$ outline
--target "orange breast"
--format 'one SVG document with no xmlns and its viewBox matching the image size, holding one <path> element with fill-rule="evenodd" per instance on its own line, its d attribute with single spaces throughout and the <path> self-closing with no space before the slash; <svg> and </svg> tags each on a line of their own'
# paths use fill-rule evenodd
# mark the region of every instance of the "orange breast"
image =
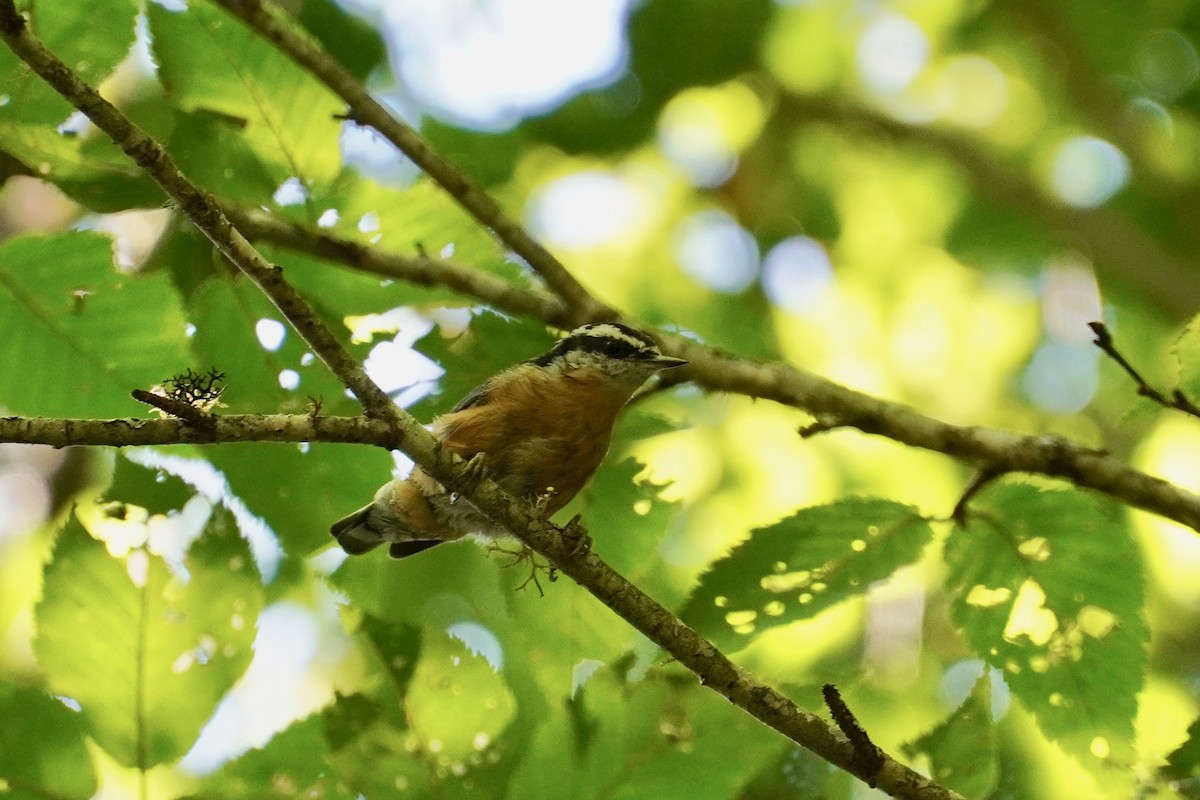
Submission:
<svg viewBox="0 0 1200 800">
<path fill-rule="evenodd" d="M 447 446 L 466 459 L 480 452 L 484 452 L 489 476 L 515 495 L 529 498 L 544 494 L 549 487 L 555 491 L 547 507 L 550 514 L 562 507 L 581 490 L 606 455 L 617 415 L 629 396 L 598 372 L 581 370 L 548 381 L 539 369 L 523 366 L 506 373 L 482 403 L 437 419 L 434 431 Z"/>
</svg>

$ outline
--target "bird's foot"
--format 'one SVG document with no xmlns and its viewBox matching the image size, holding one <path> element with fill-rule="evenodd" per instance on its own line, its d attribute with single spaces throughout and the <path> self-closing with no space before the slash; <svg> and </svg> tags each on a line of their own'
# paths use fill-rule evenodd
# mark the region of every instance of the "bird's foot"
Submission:
<svg viewBox="0 0 1200 800">
<path fill-rule="evenodd" d="M 471 457 L 467 462 L 463 479 L 464 483 L 462 492 L 456 492 L 451 495 L 451 502 L 457 501 L 462 494 L 473 494 L 478 487 L 487 476 L 486 456 L 481 452 Z"/>
<path fill-rule="evenodd" d="M 590 552 L 592 544 L 591 537 L 580 523 L 581 515 L 577 513 L 562 529 L 562 539 L 569 549 L 566 553 L 567 557 L 572 559 L 583 556 Z"/>
</svg>

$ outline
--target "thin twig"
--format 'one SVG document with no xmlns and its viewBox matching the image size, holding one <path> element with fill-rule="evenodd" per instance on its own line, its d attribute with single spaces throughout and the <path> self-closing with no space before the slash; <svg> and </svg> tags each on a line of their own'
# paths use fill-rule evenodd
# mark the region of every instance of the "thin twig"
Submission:
<svg viewBox="0 0 1200 800">
<path fill-rule="evenodd" d="M 429 256 L 422 247 L 417 247 L 417 257 L 407 257 L 326 233 L 316 232 L 294 222 L 254 210 L 226 203 L 222 206 L 226 214 L 240 231 L 251 240 L 269 242 L 362 271 L 423 286 L 445 286 L 515 316 L 532 317 L 558 328 L 572 327 L 572 319 L 565 304 L 556 296 L 514 285 L 490 273 Z"/>
<path fill-rule="evenodd" d="M 965 489 L 951 512 L 950 519 L 961 527 L 967 526 L 968 507 L 971 500 L 985 487 L 1004 474 L 1004 471 L 994 468 L 984 468 L 977 471 Z"/>
<path fill-rule="evenodd" d="M 1151 386 L 1143 377 L 1117 349 L 1113 337 L 1103 322 L 1091 322 L 1087 325 L 1095 335 L 1093 343 L 1122 368 L 1136 384 L 1138 394 L 1147 398 L 1165 408 L 1177 410 L 1200 419 L 1200 409 L 1177 387 L 1169 398 Z"/>
<path fill-rule="evenodd" d="M 135 389 L 130 392 L 132 397 L 140 402 L 147 404 L 207 432 L 211 432 L 215 425 L 215 416 L 195 406 L 181 400 L 140 389 Z"/>
<path fill-rule="evenodd" d="M 240 18 L 266 40 L 271 42 L 338 95 L 348 106 L 347 118 L 375 129 L 430 176 L 470 214 L 534 269 L 571 310 L 572 324 L 612 319 L 616 312 L 592 297 L 558 260 L 513 219 L 464 172 L 433 149 L 419 133 L 399 120 L 369 94 L 363 86 L 314 40 L 299 33 L 283 12 L 257 0 L 213 0 Z"/>
</svg>

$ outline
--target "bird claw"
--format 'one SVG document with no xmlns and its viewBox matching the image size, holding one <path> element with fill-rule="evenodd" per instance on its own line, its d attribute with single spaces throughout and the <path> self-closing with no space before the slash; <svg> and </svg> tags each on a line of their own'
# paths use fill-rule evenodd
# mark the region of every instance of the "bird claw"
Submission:
<svg viewBox="0 0 1200 800">
<path fill-rule="evenodd" d="M 467 461 L 463 478 L 463 491 L 452 493 L 451 502 L 455 501 L 464 494 L 469 495 L 474 493 L 478 487 L 487 476 L 487 469 L 486 458 L 484 452 L 478 452 Z"/>
<path fill-rule="evenodd" d="M 586 555 L 591 551 L 592 541 L 590 536 L 580 523 L 581 515 L 577 514 L 563 527 L 561 535 L 564 542 L 571 548 L 566 552 L 567 557 L 572 559 Z"/>
</svg>

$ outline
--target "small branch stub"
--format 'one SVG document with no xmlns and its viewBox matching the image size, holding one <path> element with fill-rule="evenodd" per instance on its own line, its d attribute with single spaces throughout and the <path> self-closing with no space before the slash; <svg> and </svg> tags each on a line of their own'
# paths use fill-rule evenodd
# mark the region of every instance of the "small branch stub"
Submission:
<svg viewBox="0 0 1200 800">
<path fill-rule="evenodd" d="M 854 754 L 854 773 L 864 778 L 871 788 L 875 788 L 878 775 L 887 760 L 882 750 L 874 744 L 843 700 L 835 686 L 831 684 L 825 684 L 822 688 L 823 697 L 834 721 L 852 745 Z"/>
<path fill-rule="evenodd" d="M 136 389 L 130 393 L 133 398 L 157 409 L 165 414 L 182 420 L 208 435 L 215 433 L 216 418 L 211 410 L 217 406 L 224 389 L 222 384 L 225 374 L 213 367 L 206 373 L 196 373 L 189 369 L 164 381 L 163 386 L 151 391 Z"/>
</svg>

